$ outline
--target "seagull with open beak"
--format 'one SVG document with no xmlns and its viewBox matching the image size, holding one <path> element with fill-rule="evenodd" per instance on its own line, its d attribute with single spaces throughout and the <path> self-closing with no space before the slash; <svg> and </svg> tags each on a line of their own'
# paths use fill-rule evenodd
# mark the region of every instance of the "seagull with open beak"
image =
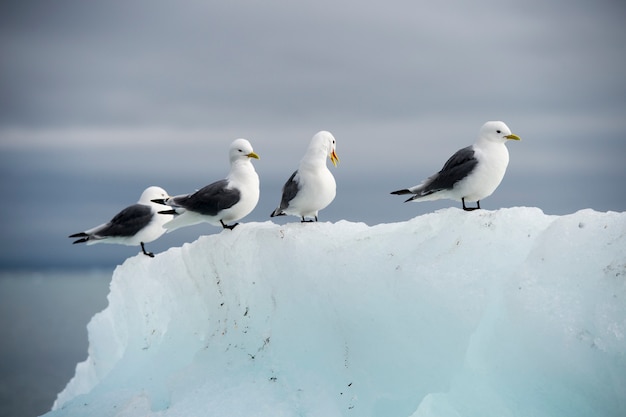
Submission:
<svg viewBox="0 0 626 417">
<path fill-rule="evenodd" d="M 300 162 L 298 169 L 292 174 L 283 187 L 280 205 L 272 213 L 270 217 L 288 215 L 300 217 L 302 222 L 311 221 L 318 219 L 318 212 L 328 206 L 334 199 L 336 195 L 336 182 L 326 163 L 326 158 L 330 159 L 334 166 L 338 165 L 339 159 L 336 153 L 336 141 L 333 135 L 327 131 L 321 131 L 314 135 L 304 156 Z"/>
</svg>

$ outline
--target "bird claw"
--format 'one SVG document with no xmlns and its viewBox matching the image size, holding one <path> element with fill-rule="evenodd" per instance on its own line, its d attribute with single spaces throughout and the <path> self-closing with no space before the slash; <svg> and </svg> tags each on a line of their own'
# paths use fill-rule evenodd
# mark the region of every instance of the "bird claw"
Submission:
<svg viewBox="0 0 626 417">
<path fill-rule="evenodd" d="M 475 207 L 467 207 L 465 204 L 464 198 L 462 198 L 462 207 L 464 211 L 472 211 L 476 210 L 481 209 L 480 205 L 480 201 L 477 201 L 477 206 Z"/>
<path fill-rule="evenodd" d="M 144 243 L 142 242 L 140 242 L 140 244 L 143 254 L 152 258 L 154 258 L 155 254 L 151 252 L 147 252 L 144 246 Z"/>
<path fill-rule="evenodd" d="M 225 224 L 221 219 L 220 222 L 222 225 L 224 229 L 234 230 L 233 229 L 240 223 L 236 223 L 232 225 L 229 225 Z"/>
</svg>

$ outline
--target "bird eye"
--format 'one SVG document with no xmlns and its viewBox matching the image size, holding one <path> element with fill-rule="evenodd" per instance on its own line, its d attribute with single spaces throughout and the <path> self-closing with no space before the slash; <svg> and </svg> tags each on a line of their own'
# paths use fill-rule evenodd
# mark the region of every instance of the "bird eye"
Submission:
<svg viewBox="0 0 626 417">
<path fill-rule="evenodd" d="M 497 133 L 500 134 L 501 132 L 501 130 L 497 130 Z"/>
</svg>

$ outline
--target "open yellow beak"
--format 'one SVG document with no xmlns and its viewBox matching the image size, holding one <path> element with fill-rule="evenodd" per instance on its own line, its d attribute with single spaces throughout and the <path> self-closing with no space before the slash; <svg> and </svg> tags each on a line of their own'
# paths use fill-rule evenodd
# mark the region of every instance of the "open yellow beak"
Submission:
<svg viewBox="0 0 626 417">
<path fill-rule="evenodd" d="M 330 157 L 331 161 L 335 167 L 336 167 L 339 162 L 339 159 L 337 155 L 333 149 L 330 155 Z"/>
<path fill-rule="evenodd" d="M 520 140 L 522 139 L 518 136 L 514 134 L 511 134 L 503 137 L 507 138 L 506 139 L 516 140 Z"/>
<path fill-rule="evenodd" d="M 252 152 L 245 156 L 247 156 L 251 158 L 260 159 L 260 157 L 254 152 Z"/>
</svg>

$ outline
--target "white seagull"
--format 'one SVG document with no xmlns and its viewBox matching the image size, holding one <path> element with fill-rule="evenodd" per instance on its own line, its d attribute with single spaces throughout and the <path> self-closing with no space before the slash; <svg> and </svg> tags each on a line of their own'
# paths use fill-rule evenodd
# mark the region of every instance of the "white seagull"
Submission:
<svg viewBox="0 0 626 417">
<path fill-rule="evenodd" d="M 330 132 L 321 131 L 314 135 L 305 154 L 300 163 L 298 168 L 291 176 L 283 186 L 281 201 L 279 207 L 272 212 L 271 217 L 285 215 L 291 215 L 301 217 L 303 223 L 306 217 L 314 217 L 316 222 L 318 218 L 318 212 L 328 206 L 336 196 L 336 181 L 325 163 L 328 156 L 335 167 L 339 161 L 336 152 L 336 140 Z"/>
<path fill-rule="evenodd" d="M 158 213 L 175 214 L 175 218 L 164 225 L 168 232 L 183 227 L 205 222 L 215 225 L 220 225 L 224 228 L 233 229 L 238 223 L 228 225 L 228 223 L 236 221 L 246 216 L 254 209 L 258 202 L 260 193 L 260 185 L 259 178 L 251 162 L 251 158 L 260 159 L 247 139 L 236 139 L 229 148 L 230 171 L 227 177 L 204 187 L 194 193 L 152 200 L 156 203 L 167 205 L 173 209 L 161 211 Z"/>
<path fill-rule="evenodd" d="M 165 233 L 164 224 L 172 219 L 172 215 L 158 213 L 160 206 L 152 202 L 153 199 L 167 197 L 166 191 L 159 187 L 151 186 L 144 190 L 138 202 L 122 210 L 109 222 L 79 233 L 68 236 L 72 238 L 80 238 L 72 243 L 85 243 L 89 245 L 97 243 L 109 243 L 133 246 L 140 245 L 143 253 L 150 257 L 154 257 L 153 253 L 146 251 L 144 244 L 155 240 Z"/>
<path fill-rule="evenodd" d="M 450 157 L 439 172 L 429 177 L 420 184 L 407 189 L 398 190 L 391 193 L 396 195 L 415 194 L 407 201 L 428 201 L 442 199 L 450 199 L 462 202 L 463 209 L 469 211 L 480 209 L 480 201 L 493 193 L 502 181 L 509 161 L 509 154 L 505 144 L 508 140 L 521 140 L 518 136 L 512 133 L 506 124 L 500 121 L 489 121 L 483 125 L 479 132 L 477 141 L 472 145 L 458 151 Z M 466 207 L 466 201 L 478 203 L 476 207 Z"/>
</svg>

